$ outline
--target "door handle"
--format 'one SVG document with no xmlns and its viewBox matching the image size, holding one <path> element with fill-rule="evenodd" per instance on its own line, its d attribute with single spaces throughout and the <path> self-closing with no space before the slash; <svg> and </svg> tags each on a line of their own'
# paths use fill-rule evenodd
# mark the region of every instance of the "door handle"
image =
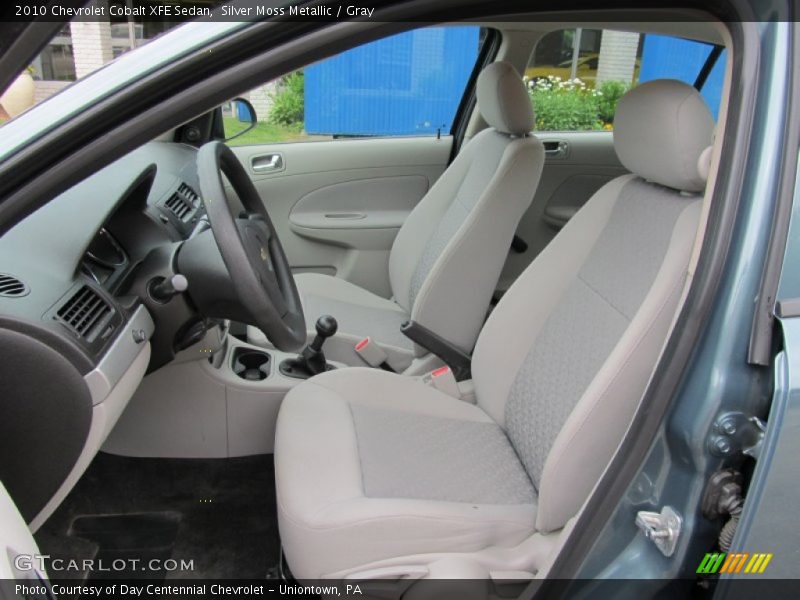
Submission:
<svg viewBox="0 0 800 600">
<path fill-rule="evenodd" d="M 335 212 L 330 213 L 325 213 L 325 218 L 328 219 L 351 220 L 358 220 L 366 218 L 367 215 L 365 213 L 357 212 Z"/>
<path fill-rule="evenodd" d="M 543 142 L 546 158 L 564 158 L 568 156 L 569 146 L 567 142 L 562 140 L 545 140 Z"/>
<path fill-rule="evenodd" d="M 282 154 L 276 152 L 252 157 L 250 162 L 252 171 L 258 173 L 262 172 L 283 170 L 284 166 L 284 163 Z"/>
</svg>

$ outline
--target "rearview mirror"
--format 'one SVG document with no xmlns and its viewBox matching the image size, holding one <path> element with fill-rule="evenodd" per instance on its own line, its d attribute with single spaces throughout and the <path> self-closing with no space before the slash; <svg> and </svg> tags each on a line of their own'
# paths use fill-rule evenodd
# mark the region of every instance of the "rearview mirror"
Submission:
<svg viewBox="0 0 800 600">
<path fill-rule="evenodd" d="M 225 141 L 229 141 L 240 136 L 253 129 L 257 123 L 257 118 L 255 110 L 250 102 L 242 98 L 236 98 L 222 106 Z"/>
</svg>

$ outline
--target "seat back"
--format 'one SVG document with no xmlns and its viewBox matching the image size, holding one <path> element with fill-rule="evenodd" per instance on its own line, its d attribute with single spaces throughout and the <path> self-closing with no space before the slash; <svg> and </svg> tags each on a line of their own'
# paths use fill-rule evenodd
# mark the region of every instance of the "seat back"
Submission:
<svg viewBox="0 0 800 600">
<path fill-rule="evenodd" d="M 614 144 L 621 161 L 633 173 L 611 181 L 597 192 L 525 271 L 504 296 L 485 325 L 474 351 L 473 372 L 479 405 L 505 429 L 539 495 L 536 528 L 544 532 L 559 529 L 577 513 L 618 447 L 656 364 L 681 296 L 700 216 L 705 168 L 715 122 L 695 88 L 674 80 L 660 80 L 639 85 L 620 101 L 615 119 Z"/>
<path fill-rule="evenodd" d="M 544 164 L 544 150 L 540 141 L 529 134 L 534 122 L 532 102 L 520 77 L 510 63 L 499 62 L 489 65 L 479 76 L 477 87 L 478 108 L 490 127 L 482 131 L 469 142 L 411 213 L 397 235 L 390 255 L 389 272 L 394 299 L 413 319 L 467 352 L 471 351 L 484 320 L 519 220 L 532 201 Z"/>
</svg>

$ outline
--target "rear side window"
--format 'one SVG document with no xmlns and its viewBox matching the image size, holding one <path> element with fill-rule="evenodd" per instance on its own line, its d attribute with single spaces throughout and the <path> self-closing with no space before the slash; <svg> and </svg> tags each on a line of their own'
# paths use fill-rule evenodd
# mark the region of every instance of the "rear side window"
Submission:
<svg viewBox="0 0 800 600">
<path fill-rule="evenodd" d="M 448 135 L 453 126 L 458 108 L 487 32 L 476 26 L 447 26 L 415 29 L 357 47 L 289 74 L 255 89 L 244 95 L 255 106 L 258 122 L 257 127 L 231 142 L 238 145 L 282 142 L 328 140 L 337 138 Z M 226 132 L 237 130 L 236 117 L 231 113 L 224 115 Z"/>
<path fill-rule="evenodd" d="M 643 58 L 639 75 L 639 83 L 662 78 L 672 78 L 694 85 L 701 71 L 712 53 L 714 46 L 701 42 L 661 35 L 648 34 L 643 36 Z M 716 120 L 718 115 L 728 51 L 723 49 L 711 68 L 700 91 Z"/>
<path fill-rule="evenodd" d="M 540 131 L 599 131 L 612 129 L 616 105 L 623 94 L 638 84 L 655 79 L 669 78 L 678 79 L 691 85 L 702 82 L 701 93 L 716 119 L 718 113 L 727 56 L 725 51 L 720 52 L 711 44 L 664 35 L 635 33 L 606 29 L 578 29 L 551 31 L 538 42 L 525 73 L 526 80 L 537 117 L 536 129 Z"/>
</svg>

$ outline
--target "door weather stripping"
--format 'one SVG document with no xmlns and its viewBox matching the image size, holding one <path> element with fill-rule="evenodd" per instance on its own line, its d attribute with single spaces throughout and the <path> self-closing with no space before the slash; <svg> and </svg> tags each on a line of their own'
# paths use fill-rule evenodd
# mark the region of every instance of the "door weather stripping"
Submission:
<svg viewBox="0 0 800 600">
<path fill-rule="evenodd" d="M 656 546 L 665 556 L 669 557 L 675 552 L 682 525 L 682 518 L 671 506 L 665 506 L 660 513 L 648 511 L 638 511 L 635 521 L 636 525 Z"/>
</svg>

